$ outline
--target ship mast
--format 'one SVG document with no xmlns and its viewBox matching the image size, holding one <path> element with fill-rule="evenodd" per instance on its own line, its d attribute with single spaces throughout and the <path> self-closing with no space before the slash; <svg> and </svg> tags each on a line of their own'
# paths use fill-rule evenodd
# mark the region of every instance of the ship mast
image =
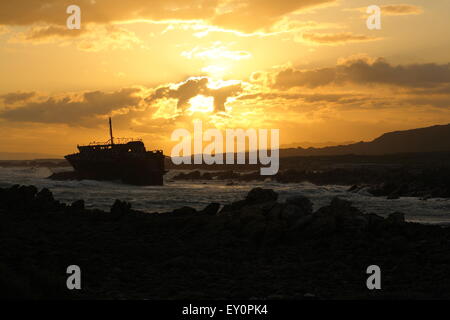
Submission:
<svg viewBox="0 0 450 320">
<path fill-rule="evenodd" d="M 114 145 L 114 141 L 112 127 L 112 122 L 111 117 L 109 117 L 109 121 L 110 137 L 111 145 Z"/>
</svg>

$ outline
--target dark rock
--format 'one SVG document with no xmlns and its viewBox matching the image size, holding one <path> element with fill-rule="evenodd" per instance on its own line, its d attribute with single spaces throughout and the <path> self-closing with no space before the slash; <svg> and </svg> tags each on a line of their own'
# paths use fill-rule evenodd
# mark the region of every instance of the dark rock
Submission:
<svg viewBox="0 0 450 320">
<path fill-rule="evenodd" d="M 329 206 L 323 207 L 313 214 L 313 219 L 310 224 L 309 229 L 311 229 L 318 233 L 321 233 L 337 231 L 352 231 L 350 232 L 360 231 L 369 226 L 369 219 L 356 208 L 352 206 L 351 202 L 346 200 L 334 197 Z"/>
<path fill-rule="evenodd" d="M 270 189 L 269 189 L 258 188 L 251 189 L 247 195 L 246 200 L 249 203 L 260 203 L 270 201 L 276 201 L 278 197 L 278 195 L 274 190 Z"/>
<path fill-rule="evenodd" d="M 20 186 L 18 190 L 22 195 L 24 201 L 28 202 L 33 201 L 38 191 L 36 187 L 34 186 Z"/>
<path fill-rule="evenodd" d="M 387 218 L 386 221 L 392 224 L 398 225 L 401 224 L 405 223 L 405 217 L 403 213 L 399 212 L 393 212 L 395 213 L 391 213 Z"/>
<path fill-rule="evenodd" d="M 386 220 L 382 217 L 378 215 L 374 214 L 366 214 L 365 216 L 370 226 L 371 225 L 378 225 L 385 221 Z"/>
<path fill-rule="evenodd" d="M 262 220 L 257 219 L 255 220 L 249 220 L 249 222 L 244 225 L 241 231 L 244 238 L 248 239 L 254 244 L 259 244 L 263 238 L 265 233 L 266 227 L 266 223 Z"/>
<path fill-rule="evenodd" d="M 394 193 L 393 193 L 389 195 L 388 195 L 386 199 L 389 200 L 396 200 L 400 198 L 398 194 Z"/>
<path fill-rule="evenodd" d="M 246 200 L 239 200 L 241 201 L 232 202 L 234 203 L 224 205 L 224 207 L 220 210 L 219 214 L 226 214 L 239 211 L 241 209 L 248 204 Z"/>
<path fill-rule="evenodd" d="M 267 214 L 266 217 L 268 219 L 281 219 L 281 214 L 285 206 L 285 204 L 277 203 L 275 203 Z"/>
<path fill-rule="evenodd" d="M 46 188 L 44 188 L 36 194 L 35 199 L 32 206 L 37 210 L 41 212 L 48 211 L 53 211 L 57 210 L 60 205 L 59 201 L 55 201 L 52 192 Z"/>
<path fill-rule="evenodd" d="M 296 220 L 294 224 L 292 226 L 292 230 L 296 230 L 297 231 L 302 229 L 309 225 L 313 219 L 313 215 L 306 215 L 308 216 L 303 216 Z"/>
<path fill-rule="evenodd" d="M 211 173 L 207 172 L 203 173 L 203 174 L 201 178 L 204 180 L 210 180 L 214 177 L 213 176 Z"/>
<path fill-rule="evenodd" d="M 38 201 L 49 202 L 53 202 L 54 200 L 54 198 L 52 192 L 48 189 L 47 188 L 43 188 L 42 190 L 37 193 L 36 198 Z"/>
<path fill-rule="evenodd" d="M 130 203 L 116 199 L 113 205 L 110 210 L 110 213 L 116 215 L 120 215 L 128 213 L 131 211 L 131 203 Z"/>
<path fill-rule="evenodd" d="M 77 200 L 72 203 L 70 207 L 74 210 L 81 211 L 85 209 L 85 204 L 84 200 Z"/>
<path fill-rule="evenodd" d="M 247 204 L 244 208 L 247 207 L 256 207 L 262 210 L 264 215 L 267 215 L 272 209 L 272 208 L 278 204 L 276 201 L 267 201 L 267 202 Z"/>
<path fill-rule="evenodd" d="M 295 205 L 297 207 L 301 210 L 301 214 L 311 214 L 313 210 L 313 205 L 309 198 L 306 197 L 301 195 L 300 195 L 289 197 L 286 199 L 286 203 L 289 204 Z"/>
<path fill-rule="evenodd" d="M 175 180 L 195 180 L 202 179 L 202 176 L 200 171 L 196 170 L 195 171 L 184 173 L 183 172 L 179 174 L 174 177 Z"/>
<path fill-rule="evenodd" d="M 317 300 L 318 298 L 317 296 L 311 293 L 305 293 L 303 296 L 304 299 L 307 300 Z"/>
<path fill-rule="evenodd" d="M 249 221 L 254 220 L 265 220 L 264 213 L 264 211 L 260 208 L 254 206 L 250 206 L 248 207 L 244 207 L 241 211 L 240 216 L 240 220 L 242 224 L 248 223 Z"/>
<path fill-rule="evenodd" d="M 350 201 L 342 199 L 338 197 L 334 197 L 331 202 L 330 205 L 331 208 L 336 209 L 349 209 L 352 205 Z"/>
<path fill-rule="evenodd" d="M 303 210 L 303 209 L 295 205 L 291 204 L 286 204 L 281 213 L 281 218 L 291 223 L 303 216 L 308 214 Z"/>
<path fill-rule="evenodd" d="M 197 212 L 196 209 L 193 208 L 188 206 L 184 206 L 184 207 L 176 209 L 172 211 L 173 214 L 182 215 L 191 215 L 196 213 Z"/>
<path fill-rule="evenodd" d="M 267 222 L 265 230 L 263 242 L 268 245 L 272 245 L 280 243 L 284 237 L 286 233 L 286 225 L 280 220 L 271 220 Z"/>
<path fill-rule="evenodd" d="M 185 214 L 196 210 L 182 207 L 179 215 L 165 214 L 128 214 L 122 219 L 111 219 L 112 215 L 99 210 L 81 210 L 81 203 L 53 211 L 41 211 L 39 203 L 56 204 L 46 191 L 42 191 L 38 201 L 33 189 L 16 187 L 0 189 L 0 287 L 8 289 L 0 292 L 0 298 L 50 299 L 54 298 L 107 299 L 188 299 L 193 297 L 219 299 L 247 299 L 253 297 L 280 299 L 310 299 L 423 298 L 444 299 L 450 296 L 450 276 L 448 272 L 450 228 L 404 222 L 404 215 L 396 212 L 385 219 L 373 214 L 363 214 L 348 201 L 336 198 L 328 205 L 311 214 L 302 214 L 290 225 L 283 214 L 302 211 L 296 204 L 267 201 L 252 203 L 246 200 L 238 201 L 230 205 L 232 215 L 216 215 L 218 204 L 209 204 L 202 212 L 211 210 L 211 216 Z M 65 289 L 65 268 L 73 260 L 87 270 L 89 289 L 69 292 Z M 365 267 L 375 262 L 387 270 L 391 284 L 382 290 L 367 292 L 364 275 Z M 110 210 L 120 218 L 125 212 L 134 213 L 129 203 L 117 200 Z M 24 203 L 23 198 L 30 202 L 30 206 L 25 208 L 19 204 Z M 83 214 L 73 214 L 73 207 L 78 207 Z"/>
<path fill-rule="evenodd" d="M 59 172 L 51 174 L 47 179 L 55 180 L 58 181 L 77 180 L 81 180 L 81 178 L 76 172 L 72 171 L 65 171 L 63 172 Z"/>
<path fill-rule="evenodd" d="M 218 211 L 220 208 L 220 204 L 218 203 L 209 203 L 201 212 L 202 214 L 211 215 L 216 215 Z"/>
</svg>

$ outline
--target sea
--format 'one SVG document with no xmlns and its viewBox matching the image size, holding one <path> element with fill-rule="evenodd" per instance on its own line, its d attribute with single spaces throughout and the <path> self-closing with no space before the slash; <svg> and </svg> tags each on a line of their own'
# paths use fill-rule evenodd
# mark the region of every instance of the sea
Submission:
<svg viewBox="0 0 450 320">
<path fill-rule="evenodd" d="M 16 184 L 23 185 L 33 185 L 39 188 L 47 188 L 52 191 L 56 199 L 68 204 L 80 199 L 85 200 L 86 208 L 96 208 L 108 211 L 116 199 L 131 202 L 132 208 L 150 213 L 164 213 L 185 206 L 201 209 L 212 202 L 224 204 L 243 199 L 250 189 L 257 187 L 270 188 L 279 193 L 279 201 L 284 202 L 287 197 L 295 195 L 304 195 L 312 201 L 315 209 L 329 204 L 335 196 L 351 201 L 355 207 L 366 213 L 373 213 L 386 216 L 393 212 L 403 212 L 407 221 L 429 224 L 450 224 L 450 199 L 437 198 L 425 200 L 413 197 L 403 197 L 393 200 L 389 200 L 384 197 L 373 197 L 364 190 L 358 193 L 347 192 L 349 186 L 329 185 L 318 186 L 311 183 L 280 183 L 273 181 L 269 178 L 260 182 L 224 181 L 215 180 L 201 181 L 181 181 L 172 179 L 182 170 L 173 170 L 166 174 L 164 186 L 135 186 L 127 185 L 117 182 L 85 180 L 81 181 L 54 181 L 46 178 L 54 172 L 71 170 L 69 168 L 24 167 L 0 168 L 0 187 L 8 187 Z"/>
</svg>

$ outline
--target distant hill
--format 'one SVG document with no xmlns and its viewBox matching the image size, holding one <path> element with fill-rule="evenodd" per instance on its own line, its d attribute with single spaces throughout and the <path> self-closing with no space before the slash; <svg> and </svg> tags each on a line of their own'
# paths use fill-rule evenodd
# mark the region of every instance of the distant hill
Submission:
<svg viewBox="0 0 450 320">
<path fill-rule="evenodd" d="M 302 148 L 320 148 L 332 146 L 345 145 L 355 143 L 355 141 L 351 141 L 337 142 L 333 141 L 319 142 L 313 142 L 306 141 L 302 142 L 296 142 L 288 144 L 284 144 L 280 145 L 280 149 L 284 149 L 297 148 L 301 147 Z"/>
<path fill-rule="evenodd" d="M 0 152 L 0 160 L 24 160 L 45 159 L 63 159 L 63 157 L 59 155 L 50 154 L 36 153 L 16 152 Z"/>
<path fill-rule="evenodd" d="M 280 157 L 297 156 L 332 155 L 354 154 L 361 155 L 377 155 L 398 153 L 421 152 L 450 151 L 450 124 L 445 125 L 437 125 L 423 128 L 385 133 L 372 141 L 366 142 L 361 142 L 345 145 L 335 146 L 320 148 L 298 148 L 280 149 Z"/>
</svg>

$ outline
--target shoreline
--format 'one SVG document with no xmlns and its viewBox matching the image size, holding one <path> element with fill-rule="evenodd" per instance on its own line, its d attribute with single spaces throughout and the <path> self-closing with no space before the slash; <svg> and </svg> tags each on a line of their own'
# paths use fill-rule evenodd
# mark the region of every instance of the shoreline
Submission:
<svg viewBox="0 0 450 320">
<path fill-rule="evenodd" d="M 44 178 L 52 173 L 48 169 L 37 168 L 29 170 L 23 170 L 19 169 L 3 170 L 5 180 L 0 187 L 8 187 L 16 184 L 35 185 L 41 188 L 46 187 L 53 191 L 58 198 L 68 204 L 80 198 L 86 199 L 86 207 L 97 208 L 108 211 L 112 203 L 112 199 L 119 199 L 132 202 L 135 209 L 146 211 L 149 208 L 160 212 L 172 210 L 185 205 L 194 207 L 199 210 L 208 203 L 219 200 L 223 203 L 230 202 L 245 196 L 245 192 L 249 191 L 252 187 L 272 188 L 280 193 L 281 200 L 290 195 L 301 194 L 310 197 L 314 204 L 314 208 L 317 209 L 329 203 L 333 196 L 339 196 L 353 202 L 356 207 L 366 213 L 374 213 L 385 216 L 385 212 L 392 211 L 405 212 L 408 221 L 430 224 L 446 224 L 450 222 L 450 217 L 447 213 L 450 209 L 450 198 L 431 198 L 419 196 L 402 196 L 389 200 L 384 196 L 375 197 L 367 192 L 367 187 L 355 192 L 348 192 L 351 186 L 341 186 L 334 184 L 319 185 L 306 182 L 279 183 L 275 181 L 271 181 L 205 180 L 174 180 L 172 177 L 180 173 L 190 174 L 194 171 L 179 170 L 168 173 L 165 187 L 137 187 L 121 184 L 116 182 L 87 180 L 79 181 L 55 181 Z"/>
</svg>

